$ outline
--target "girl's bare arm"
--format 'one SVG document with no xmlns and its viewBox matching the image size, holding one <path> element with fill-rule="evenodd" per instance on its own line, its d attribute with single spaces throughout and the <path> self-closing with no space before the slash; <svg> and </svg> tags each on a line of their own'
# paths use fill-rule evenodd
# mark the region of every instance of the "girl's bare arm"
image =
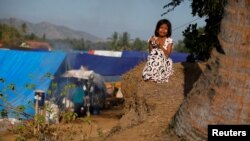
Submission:
<svg viewBox="0 0 250 141">
<path fill-rule="evenodd" d="M 166 50 L 165 48 L 164 50 L 163 46 L 161 49 L 162 49 L 164 53 L 167 58 L 169 57 L 172 51 L 173 43 L 172 43 L 168 45 Z"/>
</svg>

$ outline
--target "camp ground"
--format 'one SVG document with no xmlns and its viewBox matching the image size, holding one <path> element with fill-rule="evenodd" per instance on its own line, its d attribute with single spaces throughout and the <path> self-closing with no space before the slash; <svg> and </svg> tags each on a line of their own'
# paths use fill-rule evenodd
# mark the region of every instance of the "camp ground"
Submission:
<svg viewBox="0 0 250 141">
<path fill-rule="evenodd" d="M 91 93 L 102 93 L 101 96 L 103 100 L 113 94 L 115 87 L 119 98 L 122 98 L 121 87 L 119 83 L 122 75 L 140 63 L 146 60 L 148 55 L 146 52 L 136 51 L 126 51 L 120 52 L 95 50 L 83 52 L 68 52 L 56 51 L 12 50 L 0 49 L 0 104 L 1 118 L 20 119 L 30 119 L 36 114 L 36 102 L 38 99 L 38 107 L 44 105 L 46 100 L 51 102 L 56 105 L 61 110 L 61 108 L 70 107 L 70 102 L 75 105 L 84 101 L 83 97 L 88 89 L 89 78 L 90 74 L 95 74 L 94 77 L 100 77 L 93 82 L 93 86 L 98 86 L 100 91 L 96 91 Z M 72 70 L 79 70 L 83 67 L 92 72 L 85 76 L 85 78 L 69 77 L 62 77 L 68 72 Z M 186 60 L 187 54 L 173 52 L 171 56 L 174 62 L 182 62 Z M 73 95 L 77 87 L 78 82 L 81 86 L 79 90 L 83 89 L 84 95 L 78 95 L 80 96 Z M 75 104 L 73 99 L 76 99 Z M 42 96 L 39 95 L 40 92 Z"/>
</svg>

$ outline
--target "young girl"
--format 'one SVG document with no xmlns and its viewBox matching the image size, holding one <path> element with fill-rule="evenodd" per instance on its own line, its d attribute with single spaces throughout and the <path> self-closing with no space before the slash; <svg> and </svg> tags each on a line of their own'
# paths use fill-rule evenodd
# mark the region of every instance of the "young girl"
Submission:
<svg viewBox="0 0 250 141">
<path fill-rule="evenodd" d="M 173 41 L 171 37 L 171 25 L 170 21 L 166 19 L 163 19 L 159 21 L 158 22 L 155 29 L 155 35 L 150 38 L 149 41 L 149 54 L 147 62 L 145 67 L 144 67 L 142 75 L 144 80 L 150 80 L 155 82 L 160 83 L 168 82 L 169 76 L 173 74 L 172 63 L 173 65 L 171 58 L 169 58 L 173 45 Z"/>
</svg>

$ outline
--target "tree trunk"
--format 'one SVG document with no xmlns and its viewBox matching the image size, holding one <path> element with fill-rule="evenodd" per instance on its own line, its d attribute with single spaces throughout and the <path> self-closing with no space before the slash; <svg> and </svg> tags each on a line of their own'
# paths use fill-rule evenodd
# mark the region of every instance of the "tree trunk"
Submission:
<svg viewBox="0 0 250 141">
<path fill-rule="evenodd" d="M 218 36 L 221 45 L 226 54 L 222 55 L 213 50 L 211 58 L 208 62 L 207 68 L 195 84 L 193 89 L 192 89 L 176 114 L 172 122 L 173 131 L 179 136 L 186 140 L 207 140 L 207 126 L 210 124 L 250 124 L 250 0 L 229 0 L 225 8 L 225 13 L 221 25 L 221 30 Z"/>
</svg>

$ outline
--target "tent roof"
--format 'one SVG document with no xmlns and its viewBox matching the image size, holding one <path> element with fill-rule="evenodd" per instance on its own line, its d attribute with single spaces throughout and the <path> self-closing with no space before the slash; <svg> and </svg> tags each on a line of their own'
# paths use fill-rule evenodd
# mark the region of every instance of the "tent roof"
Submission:
<svg viewBox="0 0 250 141">
<path fill-rule="evenodd" d="M 59 67 L 63 61 L 65 57 L 65 53 L 47 52 L 22 51 L 8 50 L 0 50 L 0 77 L 2 81 L 0 83 L 0 90 L 6 100 L 0 99 L 0 105 L 5 105 L 8 103 L 15 107 L 21 105 L 25 105 L 27 109 L 25 110 L 29 114 L 34 114 L 34 110 L 30 104 L 31 100 L 33 104 L 35 90 L 42 90 L 47 91 L 48 87 L 49 88 L 52 76 L 56 73 Z M 4 107 L 0 107 L 0 109 Z"/>
</svg>

